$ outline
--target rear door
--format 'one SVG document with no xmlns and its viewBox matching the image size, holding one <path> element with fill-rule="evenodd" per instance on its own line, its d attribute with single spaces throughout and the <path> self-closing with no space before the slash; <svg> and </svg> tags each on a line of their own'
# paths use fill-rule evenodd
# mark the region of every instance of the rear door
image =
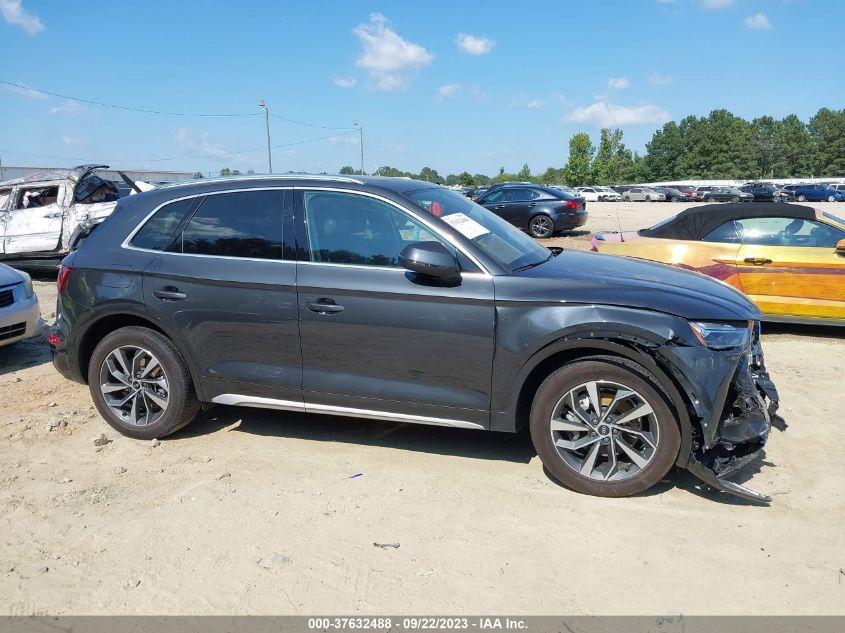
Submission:
<svg viewBox="0 0 845 633">
<path fill-rule="evenodd" d="M 6 217 L 4 254 L 47 253 L 58 249 L 61 236 L 63 213 L 63 204 L 66 193 L 66 184 L 54 184 L 42 186 L 29 186 L 17 188 L 10 211 Z"/>
<path fill-rule="evenodd" d="M 303 363 L 303 392 L 306 410 L 396 420 L 477 428 L 489 426 L 494 335 L 493 281 L 489 275 L 467 270 L 458 284 L 442 284 L 399 267 L 398 256 L 405 245 L 418 241 L 439 241 L 454 252 L 455 248 L 437 235 L 424 221 L 386 199 L 357 192 L 315 189 L 297 192 L 297 249 L 304 258 L 298 265 L 299 309 Z"/>
<path fill-rule="evenodd" d="M 780 217 L 737 219 L 742 244 L 738 258 L 739 274 L 744 292 L 766 313 L 781 316 L 845 319 L 845 256 L 836 252 L 836 243 L 845 238 L 845 231 L 819 221 Z"/>
<path fill-rule="evenodd" d="M 167 243 L 163 248 L 142 231 L 130 241 L 131 246 L 161 251 L 144 272 L 144 301 L 166 328 L 182 335 L 200 375 L 206 397 L 222 403 L 237 404 L 245 396 L 266 398 L 293 403 L 292 408 L 301 408 L 301 364 L 296 293 L 296 264 L 284 249 L 285 224 L 291 221 L 289 202 L 290 190 L 282 188 L 266 188 L 215 193 L 174 202 L 163 207 L 153 219 L 161 219 Z"/>
</svg>

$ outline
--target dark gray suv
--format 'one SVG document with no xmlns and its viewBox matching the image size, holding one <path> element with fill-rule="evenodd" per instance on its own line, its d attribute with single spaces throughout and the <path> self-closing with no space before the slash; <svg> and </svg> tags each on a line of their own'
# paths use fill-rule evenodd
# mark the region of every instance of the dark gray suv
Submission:
<svg viewBox="0 0 845 633">
<path fill-rule="evenodd" d="M 49 336 L 55 367 L 68 378 L 88 384 L 99 413 L 119 432 L 141 439 L 164 437 L 190 423 L 205 402 L 487 430 L 514 432 L 528 424 L 539 457 L 556 478 L 580 492 L 607 496 L 635 495 L 658 482 L 675 463 L 715 487 L 758 500 L 767 498 L 724 478 L 761 453 L 778 396 L 765 371 L 759 343 L 759 311 L 744 295 L 708 277 L 658 264 L 591 253 L 546 249 L 500 218 L 451 190 L 403 178 L 269 176 L 232 178 L 168 186 L 120 200 L 115 211 L 64 261 L 59 275 L 57 321 Z"/>
</svg>

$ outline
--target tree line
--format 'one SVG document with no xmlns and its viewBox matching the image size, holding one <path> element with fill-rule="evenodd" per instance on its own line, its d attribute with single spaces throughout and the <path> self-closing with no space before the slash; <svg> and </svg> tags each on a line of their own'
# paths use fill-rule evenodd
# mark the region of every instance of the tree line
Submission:
<svg viewBox="0 0 845 633">
<path fill-rule="evenodd" d="M 542 184 L 566 184 L 570 186 L 605 185 L 643 182 L 712 179 L 750 179 L 832 177 L 845 177 L 845 110 L 822 108 L 806 123 L 793 114 L 780 119 L 764 116 L 749 121 L 724 109 L 713 110 L 707 117 L 688 116 L 679 122 L 671 121 L 655 132 L 642 155 L 626 147 L 621 129 L 602 129 L 597 148 L 587 133 L 581 132 L 570 137 L 568 161 L 561 167 L 550 166 L 544 172 L 533 174 L 526 163 L 517 173 L 507 172 L 503 166 L 496 175 L 464 172 L 442 176 L 434 169 L 425 166 L 419 173 L 403 171 L 391 166 L 381 166 L 373 175 L 404 176 L 444 185 L 478 186 L 507 181 L 527 181 Z M 341 175 L 360 173 L 349 165 L 340 170 Z"/>
</svg>

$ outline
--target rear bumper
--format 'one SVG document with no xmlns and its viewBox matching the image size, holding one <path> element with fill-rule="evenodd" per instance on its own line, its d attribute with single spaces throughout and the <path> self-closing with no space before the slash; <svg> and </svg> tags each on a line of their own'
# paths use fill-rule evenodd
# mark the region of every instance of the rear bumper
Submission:
<svg viewBox="0 0 845 633">
<path fill-rule="evenodd" d="M 39 305 L 35 293 L 29 299 L 23 296 L 23 285 L 13 289 L 14 302 L 10 305 L 0 309 L 0 347 L 6 346 L 37 335 L 41 326 Z"/>
<path fill-rule="evenodd" d="M 570 230 L 582 226 L 587 223 L 588 214 L 587 210 L 582 212 L 562 214 L 555 218 L 555 231 Z"/>
<path fill-rule="evenodd" d="M 63 377 L 72 381 L 84 384 L 86 379 L 79 371 L 75 356 L 71 356 L 70 349 L 66 346 L 67 335 L 60 315 L 53 326 L 49 328 L 48 343 L 51 354 L 54 367 Z"/>
</svg>

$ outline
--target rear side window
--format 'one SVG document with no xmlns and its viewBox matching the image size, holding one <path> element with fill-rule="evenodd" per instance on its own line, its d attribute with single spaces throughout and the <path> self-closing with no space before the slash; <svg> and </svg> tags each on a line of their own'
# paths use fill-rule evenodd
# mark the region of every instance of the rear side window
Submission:
<svg viewBox="0 0 845 633">
<path fill-rule="evenodd" d="M 249 191 L 210 195 L 206 197 L 168 251 L 189 254 L 264 259 L 283 259 L 282 219 L 284 191 L 277 190 Z"/>
<path fill-rule="evenodd" d="M 130 242 L 133 247 L 155 250 L 164 250 L 169 243 L 173 233 L 189 208 L 195 202 L 196 198 L 191 198 L 173 202 L 162 207 L 147 221 Z"/>
</svg>

